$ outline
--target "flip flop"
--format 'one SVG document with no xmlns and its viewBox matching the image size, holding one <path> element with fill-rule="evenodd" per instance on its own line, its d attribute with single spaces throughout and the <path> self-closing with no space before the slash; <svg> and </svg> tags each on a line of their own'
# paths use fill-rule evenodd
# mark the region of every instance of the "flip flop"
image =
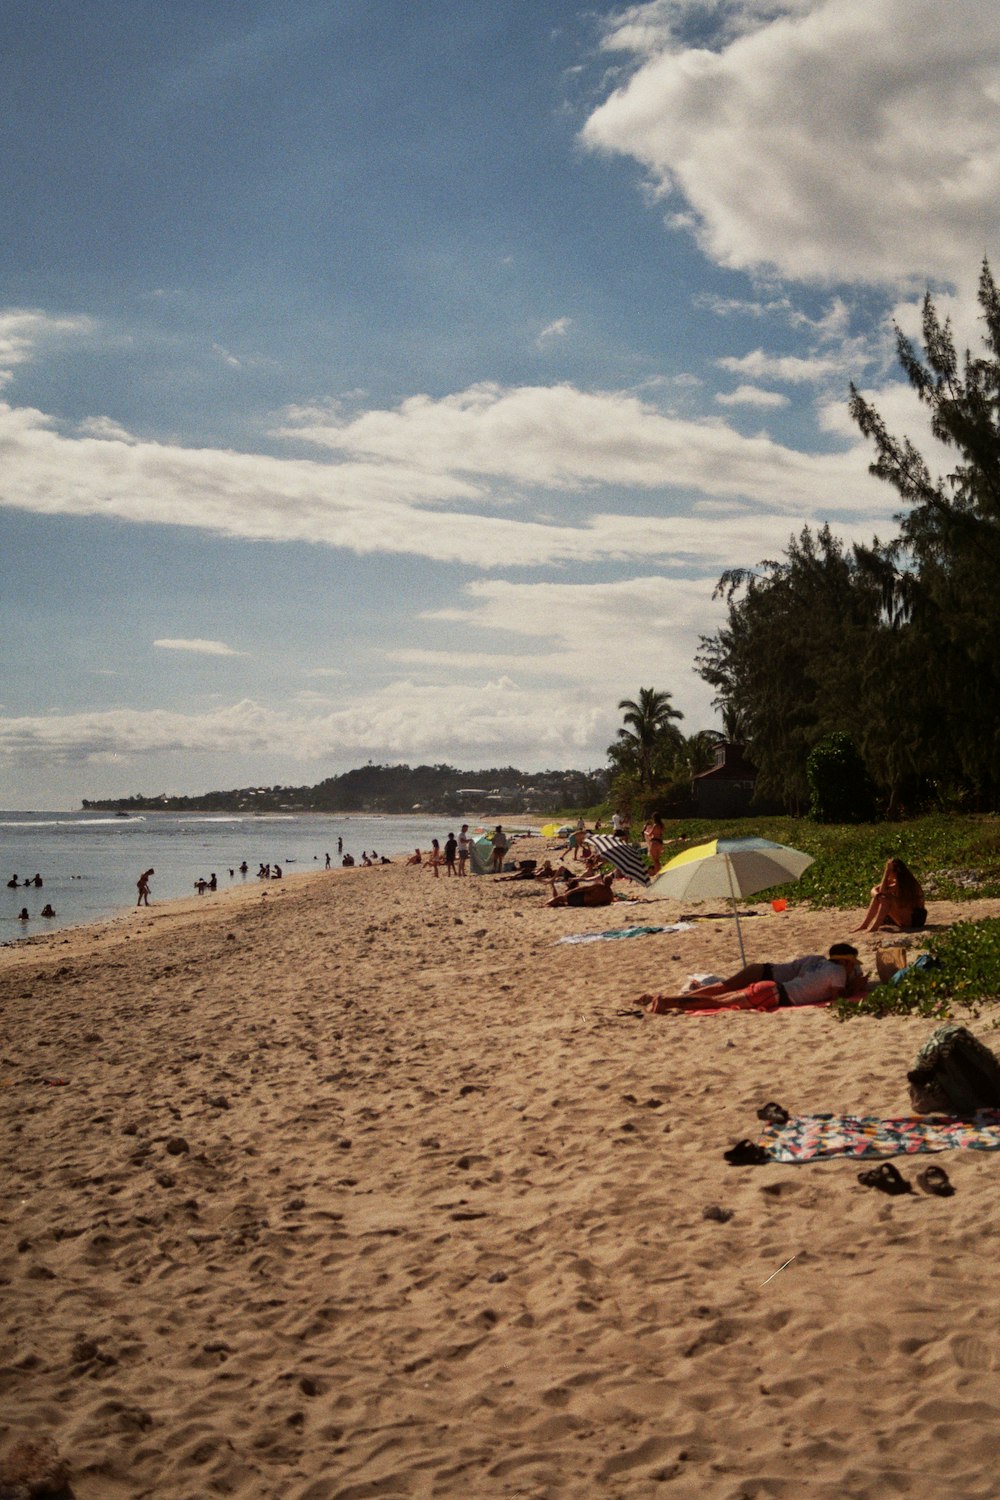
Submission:
<svg viewBox="0 0 1000 1500">
<path fill-rule="evenodd" d="M 858 1180 L 862 1185 L 875 1188 L 890 1195 L 898 1195 L 912 1192 L 912 1185 L 902 1176 L 892 1162 L 884 1162 L 875 1168 L 858 1173 Z"/>
<path fill-rule="evenodd" d="M 787 1123 L 790 1117 L 789 1112 L 776 1102 L 769 1102 L 757 1111 L 757 1119 L 781 1126 Z"/>
<path fill-rule="evenodd" d="M 732 1165 L 750 1165 L 763 1164 L 769 1162 L 771 1158 L 765 1148 L 754 1142 L 744 1139 L 728 1150 L 724 1152 L 724 1159 Z"/>
<path fill-rule="evenodd" d="M 917 1175 L 916 1181 L 925 1192 L 933 1195 L 945 1197 L 953 1195 L 955 1190 L 944 1169 L 935 1165 L 930 1165 Z"/>
</svg>

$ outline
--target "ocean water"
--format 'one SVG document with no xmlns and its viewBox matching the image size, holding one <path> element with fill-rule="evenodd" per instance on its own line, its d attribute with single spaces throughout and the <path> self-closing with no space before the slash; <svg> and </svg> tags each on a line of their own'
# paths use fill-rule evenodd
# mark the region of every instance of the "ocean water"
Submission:
<svg viewBox="0 0 1000 1500">
<path fill-rule="evenodd" d="M 443 842 L 454 826 L 445 816 L 285 815 L 182 814 L 155 813 L 122 818 L 99 812 L 0 812 L 0 942 L 8 942 L 117 915 L 135 904 L 137 879 L 147 867 L 156 870 L 150 884 L 152 902 L 193 895 L 195 880 L 216 873 L 220 891 L 234 884 L 255 883 L 258 865 L 279 863 L 287 874 L 324 869 L 326 852 L 338 867 L 337 839 L 359 864 L 363 850 L 389 856 L 429 847 L 432 836 Z M 20 883 L 38 872 L 44 887 L 24 889 Z M 48 902 L 56 910 L 54 919 L 38 915 Z M 24 922 L 17 915 L 26 906 L 31 919 Z M 241 877 L 238 866 L 245 860 L 250 869 Z M 16 872 L 18 889 L 5 886 Z"/>
</svg>

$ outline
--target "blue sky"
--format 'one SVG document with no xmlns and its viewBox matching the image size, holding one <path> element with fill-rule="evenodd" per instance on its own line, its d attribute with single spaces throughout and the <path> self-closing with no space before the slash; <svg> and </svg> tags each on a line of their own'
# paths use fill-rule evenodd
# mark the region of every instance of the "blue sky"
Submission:
<svg viewBox="0 0 1000 1500">
<path fill-rule="evenodd" d="M 393 3 L 246 0 L 236 3 L 0 0 L 0 149 L 4 210 L 0 226 L 0 625 L 6 645 L 0 693 L 0 766 L 6 806 L 74 807 L 82 797 L 314 780 L 368 760 L 596 767 L 619 722 L 615 704 L 644 685 L 672 691 L 689 733 L 718 721 L 692 663 L 699 636 L 722 622 L 711 590 L 724 567 L 776 556 L 794 530 L 826 521 L 847 540 L 892 532 L 893 495 L 867 475 L 868 452 L 845 418 L 848 380 L 875 394 L 892 425 L 924 443 L 924 423 L 892 364 L 892 320 L 915 332 L 920 295 L 932 286 L 962 339 L 975 341 L 974 283 L 983 254 L 994 255 L 1000 165 L 1000 14 L 983 0 L 945 9 L 922 0 L 664 0 L 611 10 L 554 0 Z"/>
</svg>

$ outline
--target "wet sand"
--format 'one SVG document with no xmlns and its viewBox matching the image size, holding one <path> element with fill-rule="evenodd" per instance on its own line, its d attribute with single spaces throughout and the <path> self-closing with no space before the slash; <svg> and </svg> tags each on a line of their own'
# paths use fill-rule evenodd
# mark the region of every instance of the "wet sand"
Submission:
<svg viewBox="0 0 1000 1500">
<path fill-rule="evenodd" d="M 51 1439 L 79 1500 L 206 1500 L 359 1500 L 363 1497 L 673 1497 L 734 1500 L 946 1495 L 955 1500 L 994 1496 L 1000 1284 L 994 1266 L 1000 1154 L 948 1153 L 954 1198 L 888 1197 L 860 1186 L 849 1161 L 731 1169 L 722 1151 L 757 1130 L 756 1108 L 775 1099 L 794 1112 L 908 1113 L 906 1070 L 934 1023 L 913 1019 L 835 1021 L 826 1011 L 691 1018 L 635 1015 L 637 994 L 739 966 L 731 920 L 622 942 L 558 945 L 560 935 L 678 918 L 674 902 L 546 911 L 539 886 L 483 879 L 450 880 L 402 865 L 317 875 L 132 913 L 118 921 L 0 950 L 2 1157 L 0 1459 L 19 1439 Z M 784 958 L 846 937 L 862 913 L 769 908 L 743 925 L 748 959 Z M 1000 912 L 998 901 L 932 905 L 931 925 Z"/>
</svg>

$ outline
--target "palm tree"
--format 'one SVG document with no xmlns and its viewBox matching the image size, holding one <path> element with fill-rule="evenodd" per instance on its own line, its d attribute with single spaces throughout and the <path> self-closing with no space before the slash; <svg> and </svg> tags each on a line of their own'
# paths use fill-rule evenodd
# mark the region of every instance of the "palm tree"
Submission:
<svg viewBox="0 0 1000 1500">
<path fill-rule="evenodd" d="M 693 777 L 712 768 L 716 763 L 716 753 L 718 746 L 726 742 L 726 736 L 716 729 L 703 729 L 690 736 L 683 739 L 683 744 L 679 748 L 679 758 L 687 775 Z"/>
<path fill-rule="evenodd" d="M 624 699 L 619 701 L 618 708 L 623 711 L 624 726 L 619 729 L 615 748 L 619 756 L 631 760 L 638 770 L 640 790 L 653 790 L 653 761 L 656 751 L 667 742 L 678 744 L 683 738 L 672 721 L 682 719 L 684 715 L 670 704 L 671 693 L 650 688 L 640 688 L 637 700 Z"/>
</svg>

